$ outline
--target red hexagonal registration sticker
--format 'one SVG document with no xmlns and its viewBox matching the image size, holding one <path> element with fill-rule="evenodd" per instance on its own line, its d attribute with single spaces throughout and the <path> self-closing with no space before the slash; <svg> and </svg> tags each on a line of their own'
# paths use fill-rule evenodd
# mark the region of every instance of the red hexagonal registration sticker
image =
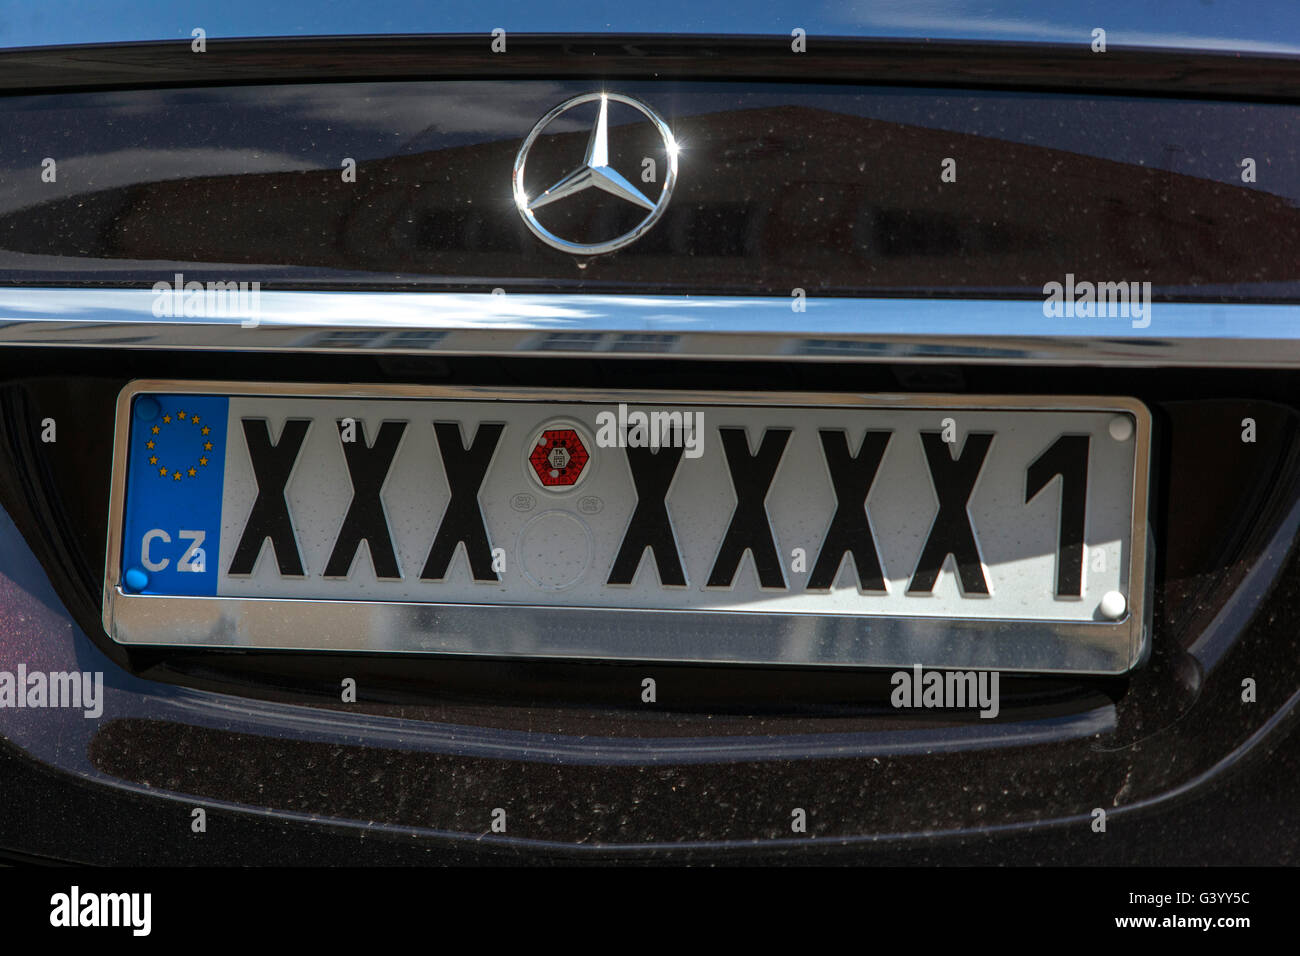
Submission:
<svg viewBox="0 0 1300 956">
<path fill-rule="evenodd" d="M 543 487 L 559 491 L 573 486 L 578 483 L 590 459 L 590 454 L 576 429 L 559 427 L 543 429 L 527 459 Z"/>
</svg>

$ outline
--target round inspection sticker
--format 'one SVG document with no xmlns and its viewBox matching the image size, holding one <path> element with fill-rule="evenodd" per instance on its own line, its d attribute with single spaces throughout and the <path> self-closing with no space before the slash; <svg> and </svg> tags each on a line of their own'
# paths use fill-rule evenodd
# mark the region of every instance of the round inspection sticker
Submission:
<svg viewBox="0 0 1300 956">
<path fill-rule="evenodd" d="M 560 420 L 547 423 L 535 431 L 525 453 L 525 469 L 540 487 L 554 493 L 565 493 L 577 487 L 593 470 L 592 451 L 594 447 L 586 431 L 572 421 Z"/>
</svg>

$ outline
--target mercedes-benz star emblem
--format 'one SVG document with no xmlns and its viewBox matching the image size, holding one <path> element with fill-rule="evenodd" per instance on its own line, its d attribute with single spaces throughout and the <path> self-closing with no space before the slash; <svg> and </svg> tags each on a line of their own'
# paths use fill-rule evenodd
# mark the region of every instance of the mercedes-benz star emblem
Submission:
<svg viewBox="0 0 1300 956">
<path fill-rule="evenodd" d="M 514 165 L 513 187 L 516 206 L 525 223 L 534 234 L 554 248 L 579 255 L 598 255 L 622 248 L 643 235 L 663 214 L 676 181 L 678 148 L 670 128 L 656 113 L 643 103 L 627 95 L 610 92 L 592 92 L 573 97 L 551 110 L 535 125 L 521 146 Z M 660 194 L 653 201 L 609 164 L 608 106 L 611 101 L 632 107 L 644 115 L 659 134 L 666 156 L 666 169 Z M 604 241 L 586 243 L 569 241 L 549 230 L 538 221 L 536 209 L 564 200 L 591 188 L 599 189 L 644 210 L 646 214 L 636 226 L 621 235 Z M 541 133 L 557 118 L 576 107 L 595 101 L 599 101 L 599 111 L 582 162 L 544 191 L 530 198 L 524 186 L 525 165 L 531 149 Z"/>
</svg>

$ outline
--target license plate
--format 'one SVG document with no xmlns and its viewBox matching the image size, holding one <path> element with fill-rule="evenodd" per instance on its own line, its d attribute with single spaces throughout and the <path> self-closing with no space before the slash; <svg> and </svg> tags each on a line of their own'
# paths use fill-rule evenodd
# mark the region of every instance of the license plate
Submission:
<svg viewBox="0 0 1300 956">
<path fill-rule="evenodd" d="M 1146 521 L 1150 414 L 1132 398 L 534 391 L 426 387 L 134 382 L 119 397 L 103 621 L 114 641 L 135 644 L 820 665 L 960 667 L 1120 674 L 1139 663 L 1147 646 L 1149 537 Z"/>
</svg>

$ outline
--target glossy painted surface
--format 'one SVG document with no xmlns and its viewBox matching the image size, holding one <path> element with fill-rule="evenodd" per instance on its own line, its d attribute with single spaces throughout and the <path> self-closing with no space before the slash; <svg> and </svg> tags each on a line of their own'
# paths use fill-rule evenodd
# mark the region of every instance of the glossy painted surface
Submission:
<svg viewBox="0 0 1300 956">
<path fill-rule="evenodd" d="M 338 0 L 317 4 L 269 5 L 248 0 L 203 0 L 96 3 L 92 0 L 54 0 L 37 5 L 12 4 L 0 29 L 0 45 L 14 47 L 39 45 L 173 39 L 188 43 L 191 29 L 202 26 L 210 37 L 447 33 L 489 33 L 498 27 L 514 33 L 776 34 L 786 36 L 799 27 L 814 41 L 817 36 L 907 37 L 1053 43 L 1089 45 L 1093 28 L 1105 28 L 1110 44 L 1119 45 L 1300 53 L 1300 13 L 1290 0 L 1134 3 L 1121 0 L 1033 3 L 1016 0 L 828 0 L 807 5 L 784 0 L 754 0 L 710 6 L 679 0 L 648 5 L 557 2 L 522 4 L 508 0 L 431 5 L 413 0 L 367 5 Z"/>
<path fill-rule="evenodd" d="M 231 350 L 245 333 L 279 352 L 192 352 L 139 307 L 45 287 L 8 301 L 6 334 L 38 347 L 63 334 L 79 348 L 1 348 L 0 503 L 0 646 L 9 662 L 105 673 L 105 720 L 66 711 L 0 710 L 1 847 L 10 852 L 96 862 L 396 862 L 626 857 L 717 859 L 738 853 L 798 859 L 825 853 L 860 862 L 1296 862 L 1300 771 L 1300 619 L 1294 372 L 1134 369 L 1147 347 L 1167 361 L 1295 363 L 1289 306 L 1179 305 L 1179 336 L 1168 335 L 1159 312 L 1148 330 L 1043 330 L 996 344 L 893 334 L 924 315 L 1001 329 L 1012 306 L 994 301 L 844 299 L 798 318 L 824 318 L 833 334 L 791 336 L 786 288 L 761 301 L 718 298 L 749 335 L 689 336 L 690 346 L 759 349 L 803 343 L 792 362 L 671 362 L 675 334 L 634 328 L 671 312 L 700 333 L 727 325 L 657 288 L 653 270 L 647 296 L 552 299 L 562 314 L 535 315 L 543 295 L 515 295 L 501 332 L 476 332 L 488 295 L 439 295 L 448 328 L 425 329 L 429 305 L 406 299 L 392 310 L 417 327 L 376 330 L 361 298 L 315 293 L 347 327 L 293 327 L 302 311 L 260 329 L 198 327 Z M 557 662 L 447 662 L 436 671 L 408 659 L 392 672 L 366 661 L 359 704 L 339 704 L 340 661 L 298 656 L 133 656 L 106 641 L 98 624 L 112 399 L 125 376 L 300 378 L 325 380 L 550 383 L 655 387 L 690 376 L 702 387 L 977 390 L 981 381 L 1028 394 L 1069 387 L 1105 394 L 1141 392 L 1161 417 L 1157 641 L 1151 662 L 1123 683 L 1064 687 L 1032 679 L 1008 700 L 1003 723 L 928 722 L 889 711 L 887 673 L 797 676 L 786 670 L 681 668 L 660 673 L 676 696 L 648 709 L 636 700 L 641 668 L 561 669 Z M 3 173 L 18 197 L 20 242 L 77 239 L 74 266 L 26 257 L 27 279 L 147 285 L 173 270 L 179 234 L 230 254 L 219 233 L 305 173 L 338 174 L 333 145 L 316 165 L 232 168 L 219 108 L 195 123 L 182 112 L 113 146 L 124 180 L 72 177 L 67 193 L 30 199 L 28 174 L 41 146 Z M 1141 144 L 1151 122 L 1114 124 L 1107 113 L 1094 125 L 1054 124 L 1075 138 L 1059 148 L 1108 185 L 1098 194 L 1166 206 L 1121 248 L 1131 265 L 1148 248 L 1193 288 L 1226 260 L 1245 298 L 1282 296 L 1268 271 L 1295 263 L 1288 187 L 1259 183 L 1270 210 L 1226 248 L 1215 244 L 1243 207 L 1233 168 L 1239 144 L 1279 126 L 1255 121 L 1228 135 L 1226 156 L 1206 144 L 1224 124 L 1196 119 L 1152 174 L 1149 149 L 1114 153 L 1118 141 Z M 799 8 L 811 37 L 852 30 L 1058 42 L 1083 50 L 1092 14 L 1107 18 L 1113 50 L 1127 42 L 1292 51 L 1292 4 L 1098 5 L 1056 18 L 1017 5 L 947 3 L 872 5 L 864 25 L 828 28 L 827 7 Z M 0 43 L 166 37 L 188 58 L 189 16 L 207 16 L 211 35 L 373 29 L 485 31 L 534 12 L 485 4 L 464 15 L 400 6 L 292 8 L 54 5 L 5 10 Z M 85 51 L 9 72 L 33 86 L 218 82 L 228 65 L 215 55 L 201 71 L 144 47 L 119 58 Z M 791 23 L 772 8 L 619 9 L 592 20 L 586 7 L 536 11 L 557 29 L 731 30 L 752 23 L 784 47 Z M 173 228 L 165 261 L 92 260 L 80 208 L 140 200 L 131 228 Z M 1116 53 L 1095 81 L 1215 92 L 1220 70 Z M 1005 60 L 965 64 L 967 82 L 1070 85 L 1087 79 L 1092 64 L 1076 56 L 1052 81 L 1053 53 L 1028 72 Z M 226 79 L 268 81 L 249 61 L 315 80 L 321 64 L 265 47 L 249 51 Z M 289 176 L 267 192 L 224 194 L 215 180 L 239 172 Z M 1012 183 L 1009 191 L 1031 220 L 1070 198 Z M 510 795 L 511 835 L 484 834 L 484 794 Z M 158 202 L 171 181 L 210 192 L 208 208 Z M 789 834 L 789 795 L 813 807 L 808 838 Z M 1188 214 L 1232 185 L 1209 235 Z M 656 72 L 626 44 L 612 68 L 621 77 Z M 1260 69 L 1269 97 L 1292 99 L 1291 72 Z M 188 830 L 191 807 L 206 806 L 215 824 L 201 841 Z M 1088 827 L 1093 806 L 1111 807 L 1112 833 L 1101 839 Z M 1112 348 L 1128 368 L 1035 368 L 1032 363 L 1102 364 Z M 427 79 L 430 57 L 408 50 L 404 76 Z M 445 341 L 468 353 L 533 355 L 511 359 L 429 354 Z M 1242 706 L 1241 675 L 1261 676 L 1258 701 Z M 1040 145 L 998 132 L 992 153 Z M 1239 422 L 1257 418 L 1264 440 L 1243 445 Z M 198 151 L 154 162 L 198 143 L 217 146 L 212 169 Z M 1180 401 L 1207 394 L 1258 396 L 1249 403 Z M 42 444 L 38 424 L 57 417 L 61 441 Z M 661 361 L 607 361 L 622 345 Z M 53 126 L 80 146 L 94 140 L 63 121 Z M 476 274 L 488 289 L 506 270 L 494 265 Z M 1294 136 L 1287 130 L 1273 159 L 1284 166 Z M 567 73 L 570 61 L 539 59 L 539 70 Z M 32 207 L 46 197 L 58 210 L 44 222 Z M 1091 237 L 1102 252 L 1114 231 Z"/>
<path fill-rule="evenodd" d="M 601 82 L 631 79 L 716 79 L 762 83 L 781 81 L 858 82 L 890 85 L 1050 91 L 1072 94 L 1085 90 L 1177 96 L 1207 96 L 1261 102 L 1294 102 L 1300 58 L 1280 53 L 1246 57 L 1233 52 L 1112 46 L 1100 57 L 1087 46 L 898 38 L 872 39 L 834 38 L 820 40 L 807 53 L 791 56 L 790 39 L 780 36 L 702 36 L 678 34 L 515 34 L 508 56 L 485 60 L 482 37 L 460 34 L 365 37 L 315 37 L 212 40 L 203 56 L 196 56 L 188 44 L 168 41 L 0 49 L 0 89 L 14 92 L 173 88 L 218 85 L 378 80 L 589 78 Z"/>
<path fill-rule="evenodd" d="M 677 185 L 662 217 L 641 239 L 614 254 L 584 260 L 548 246 L 529 232 L 515 209 L 511 176 L 518 148 L 539 118 L 563 100 L 601 86 L 587 79 L 299 85 L 12 97 L 2 102 L 9 144 L 0 163 L 0 281 L 34 284 L 127 284 L 149 286 L 183 271 L 189 280 L 259 280 L 266 288 L 363 288 L 465 291 L 793 295 L 1040 297 L 1051 280 L 1150 282 L 1157 299 L 1300 299 L 1300 110 L 1293 106 L 1150 98 L 823 85 L 621 80 L 616 90 L 640 97 L 668 120 L 681 147 Z M 617 234 L 644 218 L 632 204 L 584 195 L 543 210 L 570 240 Z M 596 107 L 589 102 L 552 124 L 530 152 L 540 182 L 553 182 L 581 158 Z M 642 172 L 648 125 L 611 112 L 610 159 L 630 176 Z M 57 180 L 42 181 L 42 163 L 57 153 Z M 1243 181 L 1243 155 L 1254 161 L 1255 181 Z M 340 173 L 346 157 L 356 161 L 355 183 Z M 954 159 L 955 182 L 943 178 L 945 158 Z"/>
<path fill-rule="evenodd" d="M 1187 558 L 1205 543 L 1187 535 L 1171 551 L 1165 588 L 1164 638 L 1152 662 L 1123 687 L 1004 687 L 1004 722 L 922 720 L 873 705 L 887 695 L 887 674 L 853 674 L 829 692 L 788 672 L 733 669 L 696 674 L 656 666 L 663 687 L 695 688 L 708 701 L 644 707 L 585 697 L 591 689 L 640 680 L 639 668 L 556 674 L 545 664 L 496 663 L 479 677 L 494 703 L 458 686 L 454 661 L 435 676 L 410 659 L 386 678 L 365 671 L 358 705 L 338 703 L 336 659 L 298 660 L 318 672 L 305 680 L 230 679 L 231 669 L 259 663 L 235 658 L 191 660 L 189 674 L 108 655 L 64 601 L 76 590 L 62 577 L 54 589 L 27 542 L 45 533 L 0 514 L 0 602 L 6 654 L 36 670 L 88 669 L 105 673 L 105 713 L 93 720 L 71 711 L 0 710 L 6 761 L 20 752 L 95 793 L 102 806 L 124 800 L 161 817 L 202 805 L 231 824 L 256 815 L 285 828 L 331 826 L 313 845 L 318 859 L 343 850 L 358 832 L 447 854 L 457 845 L 592 857 L 655 850 L 704 855 L 723 852 L 816 853 L 825 842 L 857 847 L 870 857 L 904 844 L 914 853 L 940 852 L 939 836 L 1011 841 L 1026 824 L 1086 829 L 1091 806 L 1113 807 L 1117 823 L 1135 810 L 1170 815 L 1175 797 L 1215 791 L 1225 771 L 1257 763 L 1294 723 L 1300 680 L 1289 608 L 1300 585 L 1300 571 L 1288 553 L 1300 522 L 1292 460 L 1266 509 L 1242 516 L 1253 540 L 1238 554 L 1242 574 L 1233 579 L 1214 570 L 1227 554 L 1212 548 L 1207 578 Z M 1216 428 L 1241 416 L 1240 407 L 1173 403 L 1160 411 L 1174 425 L 1176 463 L 1190 464 L 1237 442 Z M 40 827 L 20 834 L 0 826 L 8 848 L 98 860 L 121 859 L 127 850 L 117 842 Z M 792 789 L 819 808 L 810 832 L 826 840 L 791 838 L 784 820 L 770 812 Z M 484 835 L 478 823 L 483 792 L 512 794 L 510 835 Z M 1171 509 L 1211 517 L 1223 496 L 1186 481 L 1171 489 Z M 155 837 L 144 856 L 199 861 L 221 852 L 217 841 L 176 846 Z M 1240 706 L 1240 673 L 1267 673 L 1256 707 Z M 1148 815 L 1126 825 L 1115 839 L 1136 853 Z M 1232 473 L 1242 477 L 1277 456 L 1265 446 Z M 87 419 L 66 433 L 71 446 L 95 430 Z M 8 432 L 1 443 L 7 456 L 26 439 Z M 41 792 L 15 769 L 5 778 Z M 1194 832 L 1204 853 L 1214 829 Z M 100 469 L 81 455 L 86 482 Z M 1273 613 L 1255 614 L 1265 591 Z M 1261 416 L 1274 429 L 1290 416 Z"/>
</svg>

